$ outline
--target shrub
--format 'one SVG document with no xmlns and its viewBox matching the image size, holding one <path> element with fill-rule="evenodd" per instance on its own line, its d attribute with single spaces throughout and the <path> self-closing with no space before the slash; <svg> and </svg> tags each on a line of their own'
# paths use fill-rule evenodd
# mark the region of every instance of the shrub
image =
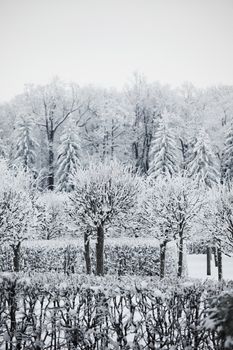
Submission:
<svg viewBox="0 0 233 350">
<path fill-rule="evenodd" d="M 207 316 L 205 322 L 205 328 L 211 331 L 215 331 L 218 339 L 222 342 L 222 346 L 228 349 L 232 349 L 233 345 L 233 291 L 224 291 L 219 295 L 211 297 L 208 301 Z"/>
<path fill-rule="evenodd" d="M 21 270 L 26 271 L 35 271 L 40 272 L 53 271 L 69 273 L 85 273 L 85 264 L 83 246 L 83 241 L 73 241 L 68 240 L 64 241 L 48 240 L 26 242 L 22 245 L 21 254 Z M 134 239 L 111 239 L 106 240 L 105 251 L 105 274 L 128 275 L 155 276 L 159 275 L 159 248 L 156 241 L 144 239 Z M 0 247 L 0 264 L 2 271 L 12 271 L 12 256 L 7 248 Z M 168 249 L 166 269 L 167 274 L 175 273 L 176 266 L 174 254 Z M 94 272 L 95 249 L 94 244 L 91 244 L 91 256 L 93 271 Z"/>
<path fill-rule="evenodd" d="M 146 349 L 183 350 L 192 349 L 196 350 L 205 349 L 217 350 L 222 349 L 221 343 L 215 330 L 209 330 L 203 326 L 207 311 L 208 305 L 206 301 L 209 297 L 218 296 L 222 290 L 232 287 L 212 282 L 184 282 L 175 280 L 172 285 L 168 280 L 160 281 L 156 278 L 125 277 L 117 278 L 113 276 L 99 277 L 79 275 L 74 274 L 70 276 L 54 273 L 23 275 L 25 274 L 0 274 L 0 347 L 16 349 L 34 349 L 41 350 L 46 348 L 57 349 Z"/>
</svg>

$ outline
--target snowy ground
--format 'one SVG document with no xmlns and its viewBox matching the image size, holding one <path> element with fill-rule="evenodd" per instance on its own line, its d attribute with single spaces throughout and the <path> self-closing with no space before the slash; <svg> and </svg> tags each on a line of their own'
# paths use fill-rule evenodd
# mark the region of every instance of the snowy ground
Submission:
<svg viewBox="0 0 233 350">
<path fill-rule="evenodd" d="M 211 264 L 211 276 L 207 276 L 206 271 L 206 255 L 202 254 L 197 255 L 193 254 L 194 255 L 188 255 L 187 260 L 188 269 L 188 273 L 189 277 L 194 278 L 203 278 L 201 279 L 211 278 L 217 280 L 217 269 L 214 264 L 214 259 L 212 259 Z M 223 256 L 223 278 L 227 280 L 233 280 L 233 256 L 229 257 L 225 256 Z"/>
</svg>

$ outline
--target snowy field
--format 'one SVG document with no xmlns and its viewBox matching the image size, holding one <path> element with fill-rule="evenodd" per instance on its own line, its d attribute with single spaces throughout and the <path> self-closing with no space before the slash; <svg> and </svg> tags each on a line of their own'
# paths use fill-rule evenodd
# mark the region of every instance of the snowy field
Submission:
<svg viewBox="0 0 233 350">
<path fill-rule="evenodd" d="M 205 278 L 217 280 L 218 278 L 218 273 L 217 268 L 214 263 L 214 259 L 211 260 L 211 276 L 207 276 L 206 271 L 206 255 L 204 254 L 200 254 L 198 255 L 194 254 L 192 255 L 188 255 L 187 258 L 188 273 L 189 277 L 194 278 L 196 278 L 207 279 Z M 229 257 L 225 256 L 223 256 L 223 278 L 226 280 L 233 280 L 233 256 Z"/>
</svg>

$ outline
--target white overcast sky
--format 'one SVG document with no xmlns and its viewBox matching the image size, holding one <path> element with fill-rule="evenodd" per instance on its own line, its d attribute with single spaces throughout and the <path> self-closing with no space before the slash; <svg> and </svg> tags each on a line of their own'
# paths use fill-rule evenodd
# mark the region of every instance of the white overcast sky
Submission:
<svg viewBox="0 0 233 350">
<path fill-rule="evenodd" d="M 91 83 L 100 86 L 114 86 L 120 89 L 136 70 L 141 72 L 151 81 L 158 81 L 176 86 L 185 81 L 190 81 L 199 86 L 215 85 L 220 83 L 233 85 L 233 0 L 0 0 L 0 101 L 4 101 L 23 91 L 24 83 L 33 83 L 40 84 L 47 83 L 53 76 L 58 76 L 65 80 L 73 80 L 82 85 Z"/>
</svg>

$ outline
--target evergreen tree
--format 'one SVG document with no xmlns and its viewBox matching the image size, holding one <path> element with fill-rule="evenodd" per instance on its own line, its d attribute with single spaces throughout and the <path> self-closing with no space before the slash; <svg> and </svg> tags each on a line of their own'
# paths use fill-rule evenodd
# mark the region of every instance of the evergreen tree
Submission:
<svg viewBox="0 0 233 350">
<path fill-rule="evenodd" d="M 174 135 L 168 127 L 165 119 L 163 115 L 163 117 L 159 123 L 158 129 L 155 133 L 151 148 L 151 159 L 149 171 L 148 173 L 154 178 L 161 176 L 172 175 L 177 172 L 177 159 L 175 139 Z"/>
<path fill-rule="evenodd" d="M 34 140 L 33 135 L 33 127 L 34 127 L 32 119 L 29 117 L 21 117 L 17 124 L 16 138 L 15 153 L 14 158 L 16 162 L 16 163 L 21 165 L 25 171 L 32 170 L 30 171 L 35 171 L 36 155 L 37 142 Z"/>
<path fill-rule="evenodd" d="M 58 149 L 57 168 L 57 184 L 58 190 L 62 190 L 69 191 L 72 189 L 72 185 L 71 176 L 77 169 L 80 164 L 80 151 L 79 140 L 77 135 L 70 127 L 61 137 L 61 144 Z"/>
<path fill-rule="evenodd" d="M 222 181 L 226 181 L 228 182 L 232 181 L 233 177 L 233 121 L 230 127 L 226 136 L 225 146 L 223 151 L 221 169 L 221 173 Z"/>
<path fill-rule="evenodd" d="M 5 158 L 6 156 L 6 151 L 5 146 L 4 144 L 2 134 L 3 132 L 0 128 L 0 158 Z"/>
<path fill-rule="evenodd" d="M 219 177 L 219 172 L 217 168 L 217 162 L 215 157 L 212 151 L 210 141 L 208 135 L 203 128 L 197 136 L 196 141 L 194 145 L 192 154 L 190 158 L 191 158 L 188 165 L 188 169 L 190 177 L 193 177 L 197 179 L 199 183 L 204 183 L 207 187 L 211 188 L 214 184 L 218 183 Z"/>
</svg>

